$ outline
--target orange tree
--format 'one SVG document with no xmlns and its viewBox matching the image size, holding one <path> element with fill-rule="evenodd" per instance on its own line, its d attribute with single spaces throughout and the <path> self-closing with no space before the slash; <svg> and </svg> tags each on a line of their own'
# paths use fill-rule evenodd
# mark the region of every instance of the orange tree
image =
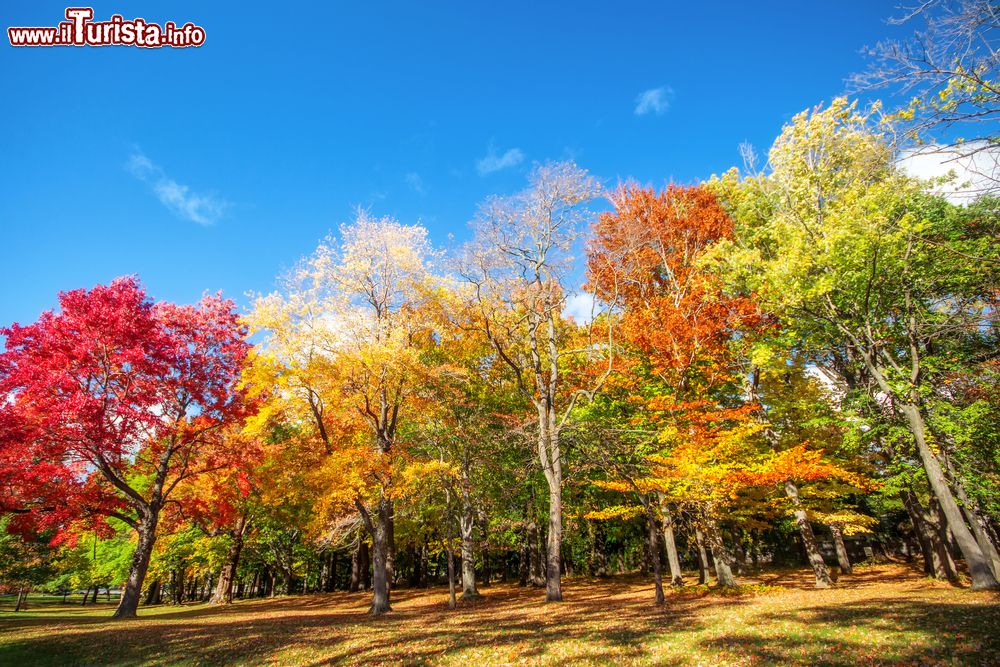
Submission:
<svg viewBox="0 0 1000 667">
<path fill-rule="evenodd" d="M 598 218 L 588 253 L 588 272 L 591 288 L 620 311 L 619 336 L 627 351 L 619 360 L 615 382 L 609 386 L 608 401 L 616 389 L 622 401 L 618 414 L 620 428 L 608 429 L 602 443 L 610 479 L 603 483 L 637 493 L 651 525 L 657 514 L 662 524 L 673 583 L 680 583 L 679 565 L 673 538 L 674 519 L 682 508 L 692 517 L 699 543 L 704 530 L 716 556 L 718 576 L 723 584 L 732 584 L 727 553 L 716 524 L 727 490 L 722 488 L 725 472 L 742 459 L 736 454 L 746 447 L 755 447 L 752 436 L 760 430 L 743 400 L 740 387 L 742 332 L 766 324 L 752 298 L 725 294 L 719 281 L 699 266 L 699 259 L 714 242 L 732 236 L 732 222 L 709 190 L 699 187 L 669 186 L 661 191 L 628 185 L 618 189 L 611 198 L 615 209 Z M 654 571 L 658 568 L 655 530 L 650 532 Z"/>
<path fill-rule="evenodd" d="M 681 583 L 672 525 L 678 513 L 691 517 L 702 566 L 702 580 L 707 578 L 703 539 L 714 554 L 720 585 L 735 584 L 730 565 L 732 559 L 717 522 L 723 520 L 732 526 L 793 514 L 819 587 L 832 583 L 810 526 L 810 511 L 814 520 L 826 519 L 837 537 L 842 529 L 859 530 L 871 521 L 836 500 L 868 486 L 864 479 L 816 448 L 837 449 L 842 439 L 827 396 L 801 369 L 774 360 L 763 370 L 757 367 L 764 349 L 773 355 L 778 332 L 750 294 L 730 294 L 701 261 L 717 242 L 732 239 L 733 223 L 709 189 L 671 186 L 658 193 L 650 189 L 622 187 L 613 198 L 614 212 L 600 216 L 590 254 L 590 278 L 599 294 L 614 290 L 621 312 L 620 336 L 629 347 L 615 384 L 624 400 L 621 413 L 628 427 L 604 439 L 605 460 L 614 462 L 604 486 L 637 494 L 651 524 L 654 519 L 652 498 L 656 498 L 674 584 Z M 806 498 L 800 497 L 799 484 L 810 483 Z M 657 548 L 650 532 L 655 572 Z"/>
</svg>

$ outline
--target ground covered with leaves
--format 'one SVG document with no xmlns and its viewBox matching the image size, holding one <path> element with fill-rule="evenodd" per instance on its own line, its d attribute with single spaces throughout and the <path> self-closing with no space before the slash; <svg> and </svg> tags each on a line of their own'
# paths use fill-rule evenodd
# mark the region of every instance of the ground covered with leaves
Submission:
<svg viewBox="0 0 1000 667">
<path fill-rule="evenodd" d="M 907 567 L 892 565 L 863 568 L 830 590 L 813 591 L 807 571 L 767 572 L 733 593 L 698 586 L 672 592 L 662 607 L 653 606 L 650 583 L 636 579 L 566 580 L 563 604 L 544 604 L 544 592 L 498 584 L 483 589 L 483 599 L 449 611 L 443 589 L 394 591 L 394 612 L 376 620 L 366 616 L 367 595 L 341 593 L 238 602 L 228 607 L 190 606 L 143 609 L 140 620 L 121 623 L 109 621 L 110 607 L 41 606 L 16 614 L 0 612 L 0 665 L 174 665 L 247 664 L 251 665 L 388 664 L 496 665 L 501 664 L 620 664 L 699 665 L 804 664 L 816 665 L 901 664 L 913 665 L 1000 664 L 1000 594 L 956 588 L 928 580 Z"/>
</svg>

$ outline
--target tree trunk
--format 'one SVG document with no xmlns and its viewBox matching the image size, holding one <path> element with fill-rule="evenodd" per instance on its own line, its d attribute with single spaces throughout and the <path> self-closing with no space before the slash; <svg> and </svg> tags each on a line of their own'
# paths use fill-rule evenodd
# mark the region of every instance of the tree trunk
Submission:
<svg viewBox="0 0 1000 667">
<path fill-rule="evenodd" d="M 546 602 L 557 602 L 562 601 L 561 578 L 561 549 L 562 527 L 561 498 L 561 477 L 558 481 L 550 484 L 549 517 L 546 558 L 547 562 L 546 573 Z"/>
<path fill-rule="evenodd" d="M 211 604 L 232 604 L 233 584 L 238 569 L 243 543 L 244 526 L 242 519 L 232 534 L 232 543 L 227 556 L 227 560 L 220 573 L 219 579 L 210 601 Z"/>
<path fill-rule="evenodd" d="M 456 582 L 454 562 L 454 556 L 450 545 L 451 541 L 450 530 L 448 540 L 449 545 L 446 550 L 448 583 L 449 589 L 449 600 L 448 605 L 450 609 L 456 609 Z"/>
<path fill-rule="evenodd" d="M 872 352 L 862 347 L 862 357 L 866 367 L 882 392 L 897 399 L 897 409 L 904 415 L 909 430 L 913 436 L 917 451 L 927 477 L 932 494 L 940 504 L 948 528 L 954 537 L 970 571 L 973 589 L 996 589 L 1000 586 L 974 536 L 965 523 L 962 513 L 949 487 L 939 460 L 927 441 L 925 423 L 919 404 L 915 400 L 915 389 L 908 395 L 900 396 L 889 383 L 883 370 L 875 361 Z M 913 383 L 919 376 L 919 358 L 913 355 L 910 362 L 913 369 Z M 910 330 L 912 355 L 916 353 L 916 348 L 912 341 L 915 337 L 911 317 Z M 850 338 L 855 338 L 853 332 L 842 328 Z"/>
<path fill-rule="evenodd" d="M 665 603 L 664 589 L 663 591 L 660 552 L 660 547 L 658 539 L 659 531 L 658 522 L 650 503 L 647 499 L 644 503 L 646 511 L 648 544 L 651 558 L 654 577 L 654 584 L 655 604 L 659 605 Z"/>
<path fill-rule="evenodd" d="M 174 604 L 179 604 L 178 581 L 178 575 L 176 567 L 170 570 L 169 587 L 170 600 Z"/>
<path fill-rule="evenodd" d="M 428 553 L 427 544 L 422 544 L 419 555 L 419 575 L 418 586 L 422 588 L 427 588 L 429 585 L 428 568 Z"/>
<path fill-rule="evenodd" d="M 640 569 L 640 575 L 643 579 L 648 576 L 651 568 L 651 556 L 648 538 L 641 541 L 641 553 L 639 557 Z"/>
<path fill-rule="evenodd" d="M 717 582 L 720 587 L 733 587 L 737 585 L 736 579 L 733 575 L 731 567 L 732 558 L 723 540 L 714 518 L 706 514 L 704 521 L 705 535 L 712 553 L 715 566 Z"/>
<path fill-rule="evenodd" d="M 924 568 L 925 574 L 938 579 L 946 579 L 953 580 L 951 574 L 947 570 L 940 553 L 943 546 L 935 532 L 928 524 L 924 516 L 924 511 L 914 493 L 909 490 L 899 492 L 901 499 L 909 517 L 922 552 L 924 560 Z"/>
<path fill-rule="evenodd" d="M 784 486 L 787 497 L 791 500 L 794 510 L 794 515 L 809 562 L 814 572 L 816 588 L 828 588 L 834 584 L 824 561 L 806 512 L 800 501 L 797 487 L 791 480 L 787 480 Z"/>
<path fill-rule="evenodd" d="M 529 584 L 531 552 L 530 543 L 531 537 L 528 532 L 528 528 L 525 528 L 518 561 L 519 586 L 525 587 Z"/>
<path fill-rule="evenodd" d="M 461 596 L 463 600 L 479 598 L 480 595 L 476 587 L 474 541 L 474 515 L 470 492 L 469 465 L 467 452 L 462 462 L 460 531 L 461 535 L 462 587 L 462 592 Z"/>
<path fill-rule="evenodd" d="M 351 566 L 349 583 L 348 588 L 348 592 L 358 592 L 361 583 L 360 566 L 360 553 L 365 540 L 359 535 L 357 539 L 358 542 L 351 554 Z"/>
<path fill-rule="evenodd" d="M 15 613 L 21 611 L 22 608 L 26 608 L 25 601 L 27 594 L 27 588 L 23 586 L 19 588 L 14 611 Z"/>
<path fill-rule="evenodd" d="M 935 536 L 938 556 L 949 578 L 954 581 L 958 581 L 958 570 L 952 555 L 955 550 L 955 546 L 939 503 L 932 494 L 929 499 L 925 521 Z"/>
<path fill-rule="evenodd" d="M 671 578 L 671 587 L 683 587 L 684 585 L 680 563 L 676 545 L 674 527 L 674 518 L 664 510 L 662 524 L 662 529 L 665 547 Z"/>
<path fill-rule="evenodd" d="M 371 533 L 373 543 L 372 554 L 372 582 L 373 598 L 368 613 L 374 616 L 381 615 L 391 611 L 390 597 L 389 566 L 391 548 L 389 543 L 391 538 L 392 505 L 388 497 L 381 495 L 374 520 L 365 513 L 365 519 Z"/>
<path fill-rule="evenodd" d="M 391 498 L 387 498 L 386 501 L 388 505 L 385 521 L 386 525 L 386 538 L 387 542 L 386 557 L 386 584 L 387 590 L 391 590 L 396 580 L 396 556 L 395 539 L 394 504 Z"/>
<path fill-rule="evenodd" d="M 991 535 L 989 527 L 984 517 L 979 503 L 975 500 L 970 498 L 965 488 L 963 477 L 953 464 L 951 458 L 942 450 L 937 453 L 937 458 L 944 467 L 961 507 L 962 512 L 990 568 L 994 578 L 1000 581 L 1000 554 L 997 547 L 1000 542 L 996 542 Z M 944 434 L 943 439 L 953 445 L 953 439 Z"/>
<path fill-rule="evenodd" d="M 711 581 L 711 574 L 709 568 L 708 556 L 706 551 L 704 534 L 700 527 L 695 527 L 695 534 L 699 567 L 699 584 L 709 584 Z"/>
<path fill-rule="evenodd" d="M 547 534 L 546 567 L 546 602 L 562 602 L 561 577 L 562 504 L 562 463 L 560 439 L 560 424 L 556 406 L 556 393 L 559 382 L 559 358 L 556 334 L 556 315 L 558 309 L 549 305 L 547 312 L 529 311 L 529 343 L 531 354 L 531 366 L 534 372 L 535 394 L 533 400 L 538 416 L 537 455 L 549 489 L 549 517 Z M 543 319 L 545 327 L 545 343 L 548 347 L 549 357 L 545 362 L 540 353 Z M 542 284 L 536 274 L 537 286 Z"/>
<path fill-rule="evenodd" d="M 987 533 L 994 545 L 1000 549 L 1000 531 L 997 529 L 1000 528 L 992 516 L 984 512 L 980 512 L 979 516 L 980 516 Z"/>
<path fill-rule="evenodd" d="M 446 547 L 445 552 L 447 559 L 447 571 L 449 591 L 449 600 L 448 605 L 450 609 L 456 609 L 456 589 L 454 559 L 453 548 L 453 531 L 451 513 L 451 496 L 450 492 L 446 491 L 447 505 L 445 521 L 446 525 Z"/>
<path fill-rule="evenodd" d="M 972 530 L 976 540 L 995 578 L 1000 580 L 1000 554 L 989 533 L 988 528 L 980 510 L 978 503 L 972 500 L 966 492 L 961 479 L 953 469 L 949 467 L 954 483 L 955 490 L 959 500 L 962 504 L 962 510 Z"/>
<path fill-rule="evenodd" d="M 321 566 L 320 577 L 318 583 L 318 590 L 327 593 L 332 592 L 335 586 L 337 565 L 337 555 L 336 551 L 331 550 L 325 553 Z"/>
<path fill-rule="evenodd" d="M 746 575 L 746 554 L 740 537 L 735 532 L 731 534 L 733 546 L 734 556 L 734 560 L 736 567 L 736 572 L 737 576 L 742 577 Z"/>
<path fill-rule="evenodd" d="M 371 549 L 365 540 L 361 545 L 359 551 L 359 582 L 360 590 L 364 591 L 368 591 L 372 588 L 371 565 Z"/>
<path fill-rule="evenodd" d="M 493 574 L 493 564 L 490 558 L 489 547 L 488 541 L 484 540 L 482 547 L 483 575 L 482 579 L 483 585 L 488 587 L 491 583 Z M 483 525 L 489 525 L 484 520 Z"/>
<path fill-rule="evenodd" d="M 138 527 L 138 542 L 131 561 L 129 573 L 117 608 L 113 617 L 117 619 L 135 618 L 144 581 L 155 541 L 155 534 L 158 521 L 158 508 L 154 507 L 147 510 Z"/>
<path fill-rule="evenodd" d="M 841 575 L 848 575 L 853 574 L 852 568 L 844 540 L 841 525 L 834 523 L 829 525 L 835 547 L 839 567 Z"/>
<path fill-rule="evenodd" d="M 541 539 L 533 513 L 529 518 L 526 533 L 526 538 L 528 543 L 529 557 L 529 564 L 528 583 L 534 587 L 542 587 L 545 583 L 545 579 L 543 567 L 543 561 L 541 545 Z"/>
<path fill-rule="evenodd" d="M 993 574 L 990 564 L 966 523 L 959 507 L 949 488 L 939 461 L 926 441 L 924 423 L 919 407 L 913 404 L 904 404 L 899 408 L 906 418 L 933 493 L 939 503 L 947 525 L 955 539 L 969 569 L 972 581 L 972 588 L 977 590 L 1000 588 L 1000 584 Z"/>
<path fill-rule="evenodd" d="M 160 580 L 156 580 L 148 587 L 144 603 L 146 605 L 160 604 L 160 594 L 162 586 Z"/>
</svg>

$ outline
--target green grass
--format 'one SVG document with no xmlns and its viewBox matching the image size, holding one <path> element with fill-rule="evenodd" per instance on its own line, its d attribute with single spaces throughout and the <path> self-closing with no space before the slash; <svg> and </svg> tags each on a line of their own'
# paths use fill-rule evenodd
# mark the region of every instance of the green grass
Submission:
<svg viewBox="0 0 1000 667">
<path fill-rule="evenodd" d="M 543 592 L 503 584 L 483 588 L 484 599 L 449 611 L 444 589 L 394 591 L 394 612 L 378 620 L 366 617 L 367 595 L 342 593 L 238 602 L 228 607 L 197 606 L 144 608 L 138 621 L 111 623 L 109 607 L 40 606 L 21 613 L 0 612 L 0 665 L 211 665 L 428 664 L 461 665 L 542 664 L 731 665 L 1000 664 L 1000 595 L 954 588 L 933 582 L 902 566 L 879 566 L 842 579 L 836 589 L 813 591 L 805 571 L 772 572 L 748 581 L 748 587 L 724 595 L 702 586 L 670 592 L 664 606 L 653 606 L 650 582 L 634 578 L 611 580 L 567 579 L 563 604 L 545 604 Z"/>
</svg>

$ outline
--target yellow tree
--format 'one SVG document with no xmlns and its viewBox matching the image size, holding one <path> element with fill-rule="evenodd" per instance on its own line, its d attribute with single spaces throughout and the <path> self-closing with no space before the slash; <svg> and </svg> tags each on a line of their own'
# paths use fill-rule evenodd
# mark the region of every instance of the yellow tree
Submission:
<svg viewBox="0 0 1000 667">
<path fill-rule="evenodd" d="M 302 424 L 309 424 L 322 456 L 316 471 L 331 474 L 326 501 L 327 511 L 354 509 L 371 537 L 373 549 L 373 601 L 369 612 L 377 615 L 391 610 L 389 592 L 393 568 L 393 479 L 401 463 L 397 441 L 401 420 L 426 396 L 421 392 L 434 368 L 425 352 L 436 345 L 434 304 L 444 284 L 433 272 L 436 256 L 423 227 L 403 225 L 391 218 L 376 218 L 360 211 L 353 224 L 341 226 L 339 237 L 330 236 L 285 279 L 283 292 L 258 298 L 248 320 L 254 330 L 269 334 L 254 360 L 254 381 L 260 387 L 278 386 L 270 395 L 260 419 L 283 410 Z"/>
<path fill-rule="evenodd" d="M 751 291 L 796 334 L 800 346 L 813 350 L 846 350 L 852 367 L 870 380 L 865 387 L 872 400 L 888 404 L 907 428 L 933 494 L 968 565 L 975 589 L 1000 587 L 990 555 L 993 546 L 983 533 L 978 541 L 951 489 L 964 481 L 948 472 L 943 442 L 936 441 L 928 421 L 928 402 L 942 391 L 943 370 L 966 354 L 970 342 L 980 340 L 993 311 L 989 296 L 996 291 L 996 243 L 956 209 L 924 192 L 925 185 L 898 170 L 892 147 L 874 115 L 840 97 L 824 108 L 798 114 L 783 130 L 768 153 L 769 172 L 741 179 L 734 170 L 714 185 L 736 221 L 734 238 L 721 240 L 713 251 L 732 288 Z"/>
<path fill-rule="evenodd" d="M 873 483 L 858 473 L 862 466 L 861 457 L 844 446 L 843 434 L 847 424 L 837 407 L 836 390 L 820 380 L 798 355 L 775 354 L 769 343 L 763 343 L 754 356 L 759 363 L 750 377 L 748 393 L 760 403 L 758 418 L 767 425 L 764 434 L 771 450 L 752 472 L 764 481 L 763 486 L 776 485 L 784 490 L 783 497 L 774 503 L 794 517 L 816 577 L 816 587 L 828 587 L 831 580 L 811 528 L 809 520 L 825 524 L 831 529 L 841 573 L 851 573 L 851 567 L 842 535 L 862 532 L 876 521 L 851 509 L 844 504 L 844 496 L 875 488 Z"/>
</svg>

